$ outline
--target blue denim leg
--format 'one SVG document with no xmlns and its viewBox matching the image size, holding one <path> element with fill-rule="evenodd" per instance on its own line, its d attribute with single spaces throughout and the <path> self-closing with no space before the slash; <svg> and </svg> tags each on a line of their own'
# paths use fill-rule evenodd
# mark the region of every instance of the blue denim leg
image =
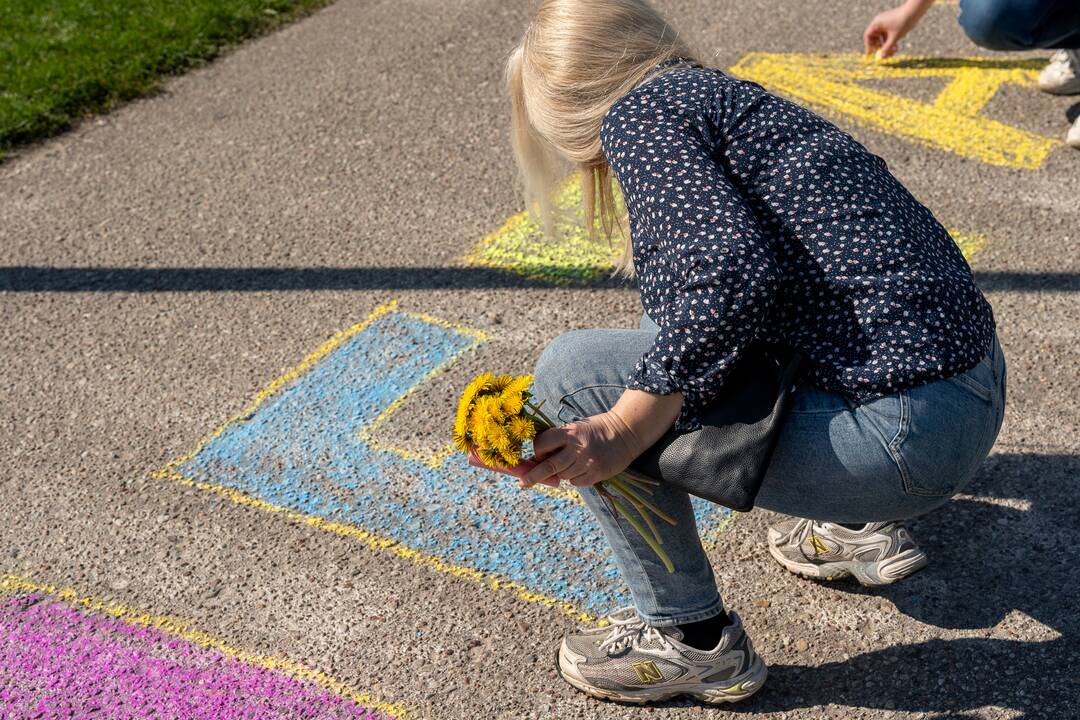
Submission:
<svg viewBox="0 0 1080 720">
<path fill-rule="evenodd" d="M 855 523 L 896 520 L 918 516 L 937 508 L 962 489 L 989 452 L 1001 426 L 1004 410 L 1006 372 L 1004 358 L 995 338 L 988 356 L 975 368 L 955 377 L 904 391 L 856 406 L 844 396 L 804 386 L 796 392 L 791 413 L 782 431 L 773 460 L 756 501 L 756 506 L 790 515 L 824 521 Z"/>
<path fill-rule="evenodd" d="M 760 507 L 814 520 L 855 523 L 904 519 L 931 511 L 962 489 L 989 452 L 1001 426 L 1004 411 L 1006 371 L 1004 358 L 995 338 L 986 358 L 967 373 L 855 406 L 846 396 L 809 387 L 799 388 L 756 503 Z M 617 517 L 592 488 L 581 491 L 582 497 L 599 522 L 639 612 L 651 624 L 659 626 L 691 622 L 719 614 L 723 609 L 711 567 L 700 542 L 688 494 L 660 485 L 653 500 L 679 521 L 676 527 L 662 526 L 665 545 L 677 570 L 670 575 L 633 528 Z M 624 380 L 656 336 L 656 326 L 644 318 L 641 330 L 581 330 L 560 335 L 547 347 L 536 365 L 534 391 L 562 424 L 607 411 L 624 392 Z"/>
<path fill-rule="evenodd" d="M 978 45 L 993 50 L 1006 51 L 1027 50 L 1039 48 L 1080 48 L 1080 3 L 1076 0 L 960 0 L 960 24 L 971 40 Z"/>
<path fill-rule="evenodd" d="M 723 608 L 711 566 L 701 544 L 689 495 L 671 487 L 659 487 L 652 499 L 658 506 L 677 520 L 676 527 L 661 523 L 659 527 L 667 551 L 676 569 L 675 574 L 669 574 L 653 551 L 631 526 L 614 513 L 593 488 L 580 489 L 580 494 L 596 518 L 613 552 L 615 560 L 640 615 L 652 626 L 666 626 L 706 619 L 722 612 Z M 534 392 L 560 423 L 567 423 L 606 411 L 612 407 L 624 391 L 626 378 L 654 340 L 657 328 L 646 321 L 642 330 L 601 329 L 572 331 L 559 336 L 548 345 L 535 366 Z"/>
</svg>

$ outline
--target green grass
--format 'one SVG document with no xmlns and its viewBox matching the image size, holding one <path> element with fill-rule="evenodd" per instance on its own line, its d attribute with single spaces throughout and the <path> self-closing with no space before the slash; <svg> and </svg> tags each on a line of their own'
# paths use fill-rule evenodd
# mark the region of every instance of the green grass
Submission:
<svg viewBox="0 0 1080 720">
<path fill-rule="evenodd" d="M 177 73 L 215 57 L 226 47 L 277 26 L 311 10 L 327 4 L 332 0 L 0 0 L 0 157 L 13 148 L 63 131 L 88 114 L 106 111 L 119 103 L 154 92 L 162 76 Z"/>
</svg>

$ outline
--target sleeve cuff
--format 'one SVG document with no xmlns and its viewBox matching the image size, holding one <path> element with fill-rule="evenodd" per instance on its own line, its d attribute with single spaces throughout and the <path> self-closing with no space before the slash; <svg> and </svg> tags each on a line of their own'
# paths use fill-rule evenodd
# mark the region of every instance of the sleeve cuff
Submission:
<svg viewBox="0 0 1080 720">
<path fill-rule="evenodd" d="M 677 432 L 689 432 L 699 429 L 701 425 L 699 416 L 704 399 L 698 392 L 689 389 L 674 380 L 666 370 L 653 364 L 641 361 L 626 381 L 626 388 L 647 392 L 652 394 L 665 395 L 681 392 L 684 396 L 683 406 L 673 426 Z"/>
</svg>

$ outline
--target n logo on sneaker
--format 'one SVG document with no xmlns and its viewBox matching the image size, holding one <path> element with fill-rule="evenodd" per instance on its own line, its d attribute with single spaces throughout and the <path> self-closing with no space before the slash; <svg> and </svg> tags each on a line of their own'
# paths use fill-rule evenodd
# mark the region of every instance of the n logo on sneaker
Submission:
<svg viewBox="0 0 1080 720">
<path fill-rule="evenodd" d="M 833 550 L 827 545 L 816 535 L 811 534 L 810 539 L 815 555 L 827 554 Z"/>
<path fill-rule="evenodd" d="M 664 680 L 663 675 L 653 661 L 636 662 L 632 666 L 634 671 L 640 682 L 648 684 L 660 682 Z"/>
</svg>

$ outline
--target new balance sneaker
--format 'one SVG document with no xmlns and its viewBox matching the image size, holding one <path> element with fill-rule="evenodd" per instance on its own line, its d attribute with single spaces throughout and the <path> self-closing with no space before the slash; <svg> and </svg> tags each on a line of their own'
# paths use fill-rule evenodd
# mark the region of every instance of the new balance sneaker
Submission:
<svg viewBox="0 0 1080 720">
<path fill-rule="evenodd" d="M 895 522 L 870 523 L 857 531 L 834 523 L 820 523 L 805 519 L 791 518 L 770 527 L 768 531 L 768 544 L 770 553 L 779 563 L 792 572 L 806 577 L 829 580 L 852 575 L 863 585 L 870 587 L 891 584 L 926 566 L 928 557 L 917 547 L 906 528 Z"/>
<path fill-rule="evenodd" d="M 744 633 L 742 624 L 736 613 L 728 613 L 732 624 L 724 628 L 720 642 L 711 651 L 702 651 L 681 643 L 683 633 L 677 628 L 654 628 L 646 624 L 633 608 L 623 608 L 608 617 L 611 626 L 583 630 L 566 636 L 560 648 L 557 667 L 560 674 L 569 684 L 593 697 L 640 704 L 664 700 L 681 695 L 690 695 L 708 703 L 729 703 L 748 697 L 760 689 L 767 676 L 767 668 Z"/>
<path fill-rule="evenodd" d="M 1066 95 L 1080 93 L 1080 50 L 1072 49 L 1070 50 L 1058 50 L 1052 54 L 1049 62 L 1041 72 L 1038 78 L 1039 87 L 1049 93 Z"/>
<path fill-rule="evenodd" d="M 1080 117 L 1077 117 L 1067 134 L 1066 139 L 1066 143 L 1071 146 L 1076 148 L 1080 148 Z"/>
</svg>

